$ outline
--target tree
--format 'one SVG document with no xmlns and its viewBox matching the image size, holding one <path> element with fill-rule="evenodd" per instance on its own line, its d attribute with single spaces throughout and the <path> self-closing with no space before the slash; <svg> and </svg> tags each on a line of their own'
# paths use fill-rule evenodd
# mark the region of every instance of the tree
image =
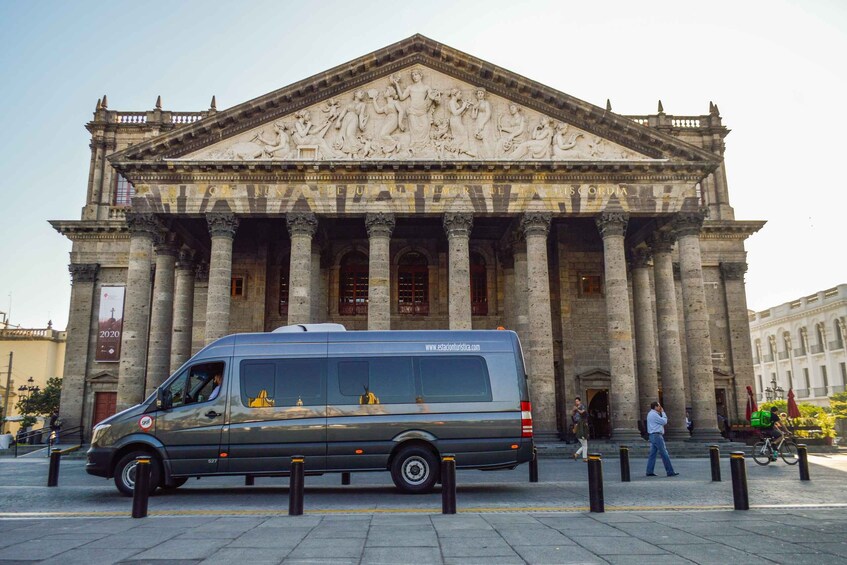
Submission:
<svg viewBox="0 0 847 565">
<path fill-rule="evenodd" d="M 61 394 L 61 385 L 62 379 L 58 377 L 53 377 L 48 380 L 44 389 L 33 392 L 28 397 L 23 397 L 17 402 L 16 407 L 18 411 L 24 418 L 22 423 L 35 423 L 35 416 L 47 416 L 53 413 L 59 406 Z"/>
<path fill-rule="evenodd" d="M 847 392 L 842 392 L 834 394 L 830 398 L 830 407 L 836 419 L 847 419 Z"/>
</svg>

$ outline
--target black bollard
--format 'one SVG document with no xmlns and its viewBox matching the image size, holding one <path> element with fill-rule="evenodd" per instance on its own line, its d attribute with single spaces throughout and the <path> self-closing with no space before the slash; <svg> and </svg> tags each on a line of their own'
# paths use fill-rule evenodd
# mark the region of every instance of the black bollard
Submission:
<svg viewBox="0 0 847 565">
<path fill-rule="evenodd" d="M 135 475 L 135 480 L 133 492 L 132 518 L 143 518 L 147 517 L 149 492 L 150 470 L 151 458 L 148 456 L 140 456 L 136 458 Z"/>
<path fill-rule="evenodd" d="M 744 453 L 740 452 L 732 452 L 730 460 L 734 506 L 735 510 L 749 510 L 749 503 L 746 468 Z"/>
<path fill-rule="evenodd" d="M 252 486 L 255 484 L 255 480 L 253 475 L 246 475 L 245 478 L 245 486 Z"/>
<path fill-rule="evenodd" d="M 590 512 L 600 513 L 604 512 L 603 478 L 601 455 L 596 453 L 588 455 L 588 469 L 590 508 Z"/>
<path fill-rule="evenodd" d="M 446 454 L 442 456 L 441 471 L 442 493 L 442 514 L 456 514 L 456 469 L 455 456 L 451 454 Z"/>
<path fill-rule="evenodd" d="M 529 464 L 529 483 L 538 483 L 538 464 L 537 449 L 533 446 L 532 454 L 532 458 Z"/>
<path fill-rule="evenodd" d="M 303 514 L 304 500 L 304 457 L 299 455 L 291 456 L 290 484 L 289 491 L 289 515 L 298 516 Z"/>
<path fill-rule="evenodd" d="M 626 446 L 620 446 L 620 460 L 621 478 L 621 482 L 630 482 L 630 473 L 629 452 L 629 448 Z"/>
<path fill-rule="evenodd" d="M 804 444 L 798 444 L 797 447 L 799 459 L 799 465 L 800 481 L 809 481 L 810 479 L 808 460 L 807 446 Z"/>
<path fill-rule="evenodd" d="M 343 472 L 342 475 L 341 481 L 342 485 L 350 485 L 351 483 L 351 477 L 349 472 Z"/>
<path fill-rule="evenodd" d="M 58 486 L 58 481 L 60 466 L 60 461 L 62 453 L 61 450 L 53 450 L 50 454 L 47 485 L 49 487 L 54 487 Z"/>
<path fill-rule="evenodd" d="M 709 448 L 710 452 L 711 474 L 712 481 L 721 482 L 720 455 L 719 446 L 715 445 L 711 445 Z"/>
</svg>

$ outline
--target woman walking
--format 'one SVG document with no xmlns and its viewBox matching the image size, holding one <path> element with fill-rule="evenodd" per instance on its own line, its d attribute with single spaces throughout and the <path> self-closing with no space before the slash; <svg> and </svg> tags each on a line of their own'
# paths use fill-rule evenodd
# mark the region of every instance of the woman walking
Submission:
<svg viewBox="0 0 847 565">
<path fill-rule="evenodd" d="M 574 401 L 574 407 L 572 413 L 572 420 L 574 423 L 573 429 L 576 437 L 579 441 L 581 446 L 573 455 L 574 460 L 578 459 L 581 453 L 583 462 L 587 462 L 588 458 L 588 414 L 581 402 L 580 397 L 576 397 Z"/>
</svg>

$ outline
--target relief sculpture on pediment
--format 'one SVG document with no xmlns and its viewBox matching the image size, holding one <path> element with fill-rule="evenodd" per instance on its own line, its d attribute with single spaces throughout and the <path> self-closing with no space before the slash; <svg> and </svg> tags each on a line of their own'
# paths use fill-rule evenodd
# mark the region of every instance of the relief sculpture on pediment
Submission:
<svg viewBox="0 0 847 565">
<path fill-rule="evenodd" d="M 463 83 L 436 71 L 416 66 L 299 111 L 181 158 L 187 160 L 486 160 L 530 161 L 549 160 L 643 160 L 648 158 L 615 143 L 501 97 L 492 95 L 482 88 Z"/>
</svg>

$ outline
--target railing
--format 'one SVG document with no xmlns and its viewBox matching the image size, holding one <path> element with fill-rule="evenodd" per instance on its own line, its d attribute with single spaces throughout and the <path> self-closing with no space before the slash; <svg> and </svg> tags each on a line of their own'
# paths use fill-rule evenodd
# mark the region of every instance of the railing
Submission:
<svg viewBox="0 0 847 565">
<path fill-rule="evenodd" d="M 637 123 L 640 125 L 647 126 L 649 125 L 649 118 L 646 116 L 627 116 L 628 118 Z"/>
<path fill-rule="evenodd" d="M 60 332 L 51 328 L 41 329 L 23 329 L 5 328 L 0 330 L 0 338 L 15 339 L 53 339 L 57 337 Z"/>
<path fill-rule="evenodd" d="M 679 118 L 672 118 L 671 121 L 673 127 L 682 128 L 700 128 L 700 118 L 695 118 L 681 117 Z"/>
<path fill-rule="evenodd" d="M 788 359 L 789 355 L 787 351 L 782 351 L 778 353 L 778 358 L 779 360 L 783 360 Z"/>
<path fill-rule="evenodd" d="M 827 396 L 827 387 L 814 387 L 813 390 L 813 395 L 816 397 L 823 397 Z"/>
<path fill-rule="evenodd" d="M 828 346 L 829 350 L 839 350 L 844 348 L 844 343 L 836 340 L 837 341 L 829 341 Z"/>
<path fill-rule="evenodd" d="M 115 117 L 116 123 L 129 124 L 145 124 L 147 120 L 146 113 L 126 112 L 118 112 Z"/>
<path fill-rule="evenodd" d="M 794 355 L 797 357 L 801 357 L 806 356 L 807 352 L 804 348 L 795 348 L 794 351 Z"/>
<path fill-rule="evenodd" d="M 126 216 L 126 213 L 129 207 L 113 207 L 115 206 L 109 208 L 108 218 L 111 220 L 124 220 Z"/>
<path fill-rule="evenodd" d="M 796 389 L 796 394 L 798 398 L 805 398 L 809 396 L 809 390 L 807 389 Z"/>
<path fill-rule="evenodd" d="M 18 458 L 18 445 L 32 445 L 50 447 L 54 444 L 53 438 L 51 437 L 52 431 L 49 427 L 45 426 L 42 428 L 23 433 L 19 433 L 15 436 L 14 443 L 14 457 Z M 78 438 L 82 443 L 81 427 L 76 427 L 65 430 L 61 428 L 58 433 L 59 440 L 63 437 L 69 437 Z M 47 439 L 46 443 L 44 440 L 45 436 Z"/>
<path fill-rule="evenodd" d="M 834 385 L 829 388 L 831 389 L 830 394 L 835 394 L 840 393 L 845 391 L 845 385 Z"/>
<path fill-rule="evenodd" d="M 701 118 L 698 116 L 664 116 L 664 123 L 670 120 L 671 127 L 683 129 L 693 129 L 701 127 Z M 650 116 L 646 115 L 629 115 L 631 116 L 624 116 L 640 125 L 646 126 L 650 125 Z M 656 118 L 659 116 L 654 116 L 652 117 Z"/>
<path fill-rule="evenodd" d="M 810 349 L 812 354 L 819 354 L 824 352 L 824 349 L 822 344 L 815 344 L 817 345 L 812 345 Z"/>
<path fill-rule="evenodd" d="M 175 112 L 171 114 L 171 123 L 176 124 L 188 124 L 196 122 L 203 118 L 203 114 L 196 112 Z"/>
</svg>

